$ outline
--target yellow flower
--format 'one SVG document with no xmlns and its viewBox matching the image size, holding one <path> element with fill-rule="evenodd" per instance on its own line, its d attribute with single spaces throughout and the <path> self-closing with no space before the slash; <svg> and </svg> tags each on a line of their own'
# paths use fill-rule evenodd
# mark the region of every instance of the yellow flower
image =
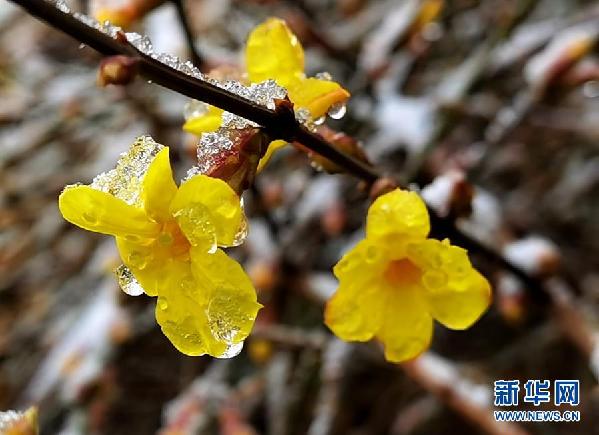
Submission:
<svg viewBox="0 0 599 435">
<path fill-rule="evenodd" d="M 141 137 L 120 160 L 116 168 L 96 178 L 91 186 L 81 185 L 67 186 L 59 198 L 59 208 L 65 219 L 81 228 L 114 236 L 121 257 L 125 265 L 120 268 L 123 289 L 141 287 L 148 296 L 157 296 L 156 318 L 164 333 L 178 350 L 188 355 L 208 354 L 217 357 L 232 357 L 241 349 L 243 341 L 249 334 L 260 306 L 256 300 L 256 293 L 249 279 L 238 263 L 227 256 L 218 246 L 225 247 L 238 244 L 238 234 L 246 223 L 238 195 L 223 181 L 203 175 L 193 176 L 177 187 L 173 179 L 169 158 L 169 149 L 157 144 L 147 137 Z"/>
<path fill-rule="evenodd" d="M 452 329 L 467 329 L 485 312 L 490 303 L 490 286 L 486 279 L 472 267 L 465 250 L 451 245 L 448 240 L 440 241 L 427 238 L 430 228 L 428 212 L 423 202 L 416 193 L 397 189 L 378 198 L 371 206 L 368 213 L 365 239 L 343 257 L 334 268 L 334 273 L 340 282 L 338 290 L 326 306 L 325 323 L 341 339 L 349 341 L 366 341 L 375 337 L 384 343 L 385 356 L 389 361 L 398 362 L 414 358 L 428 348 L 432 337 L 433 319 Z"/>
<path fill-rule="evenodd" d="M 336 82 L 317 78 L 307 78 L 304 72 L 304 53 L 301 44 L 282 19 L 270 18 L 256 27 L 249 35 L 245 51 L 245 61 L 249 83 L 258 83 L 271 79 L 287 90 L 289 98 L 294 104 L 295 110 L 304 109 L 308 111 L 312 119 L 317 119 L 325 115 L 332 105 L 344 103 L 351 95 Z M 185 131 L 198 135 L 207 132 L 217 131 L 222 122 L 222 110 L 212 108 L 205 114 L 187 120 L 183 127 Z M 286 142 L 279 140 L 271 142 L 266 154 L 260 163 L 259 170 L 263 167 L 275 150 L 283 146 Z"/>
</svg>

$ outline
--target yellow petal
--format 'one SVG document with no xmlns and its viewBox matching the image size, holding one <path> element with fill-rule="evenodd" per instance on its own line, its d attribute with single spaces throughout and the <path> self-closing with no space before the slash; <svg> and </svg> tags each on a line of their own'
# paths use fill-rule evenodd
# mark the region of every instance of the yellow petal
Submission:
<svg viewBox="0 0 599 435">
<path fill-rule="evenodd" d="M 218 340 L 211 333 L 206 314 L 206 310 L 208 303 L 206 286 L 193 278 L 190 262 L 171 262 L 163 271 L 164 277 L 157 301 L 156 312 L 156 319 L 165 335 L 179 351 L 187 355 L 196 356 L 207 354 L 218 356 L 223 354 L 227 347 L 226 343 Z"/>
<path fill-rule="evenodd" d="M 391 362 L 401 362 L 414 358 L 426 350 L 430 345 L 433 329 L 433 321 L 427 310 L 427 305 L 417 286 L 413 286 L 405 288 L 394 288 L 390 285 L 381 297 L 384 301 L 384 309 L 377 314 L 384 319 L 381 328 L 376 335 L 384 344 L 385 359 Z"/>
<path fill-rule="evenodd" d="M 87 230 L 111 235 L 124 237 L 130 240 L 139 240 L 153 237 L 159 230 L 159 225 L 150 221 L 143 210 L 130 205 L 108 193 L 97 190 L 87 186 L 67 186 L 59 197 L 59 209 L 66 220 L 78 226 Z"/>
<path fill-rule="evenodd" d="M 442 242 L 430 239 L 420 243 L 415 243 L 407 248 L 410 259 L 423 271 L 422 282 L 424 293 L 427 298 L 430 312 L 435 319 L 450 329 L 465 329 L 471 326 L 486 310 L 490 303 L 491 295 L 489 283 L 480 273 L 473 268 L 468 258 L 467 252 L 459 247 L 451 246 L 448 241 Z"/>
<path fill-rule="evenodd" d="M 108 20 L 112 25 L 124 28 L 129 28 L 134 21 L 136 20 L 137 16 L 136 12 L 134 8 L 126 7 L 120 8 L 101 8 L 95 12 L 94 17 L 98 22 L 103 23 Z"/>
<path fill-rule="evenodd" d="M 386 261 L 385 256 L 373 245 L 365 239 L 345 255 L 337 264 L 334 269 L 334 273 L 340 279 L 340 286 L 331 300 L 327 303 L 325 311 L 325 324 L 341 339 L 351 341 L 366 341 L 372 338 L 382 325 L 382 319 L 381 314 L 384 309 L 382 294 L 382 270 Z"/>
<path fill-rule="evenodd" d="M 161 288 L 165 286 L 164 282 L 168 274 L 165 273 L 169 266 L 170 262 L 176 260 L 165 250 L 160 250 L 158 245 L 154 242 L 144 244 L 137 242 L 131 242 L 121 237 L 116 238 L 118 251 L 123 262 L 131 271 L 144 290 L 145 293 L 150 296 L 156 296 Z"/>
<path fill-rule="evenodd" d="M 419 31 L 425 27 L 429 23 L 437 18 L 442 10 L 444 5 L 444 0 L 426 0 L 422 2 L 420 10 L 412 26 L 413 31 Z"/>
<path fill-rule="evenodd" d="M 218 340 L 226 343 L 230 346 L 243 342 L 252 329 L 257 313 L 261 306 L 257 301 L 256 292 L 248 276 L 237 262 L 229 257 L 220 248 L 213 254 L 207 254 L 193 247 L 191 251 L 192 267 L 192 272 L 197 282 L 201 282 L 206 288 L 205 296 L 207 300 L 206 313 L 211 334 Z"/>
<path fill-rule="evenodd" d="M 169 157 L 169 149 L 165 146 L 156 156 L 150 165 L 143 179 L 142 192 L 143 203 L 147 214 L 156 221 L 163 222 L 170 218 L 169 207 L 170 203 L 176 194 L 177 188 L 173 178 Z"/>
<path fill-rule="evenodd" d="M 330 107 L 335 104 L 345 102 L 350 96 L 349 92 L 335 82 L 313 78 L 307 78 L 297 82 L 288 88 L 288 94 L 290 99 L 297 108 L 305 108 L 309 110 L 313 118 L 316 119 L 326 114 Z"/>
<path fill-rule="evenodd" d="M 275 140 L 270 143 L 264 156 L 260 159 L 257 170 L 259 172 L 263 170 L 270 160 L 276 151 L 285 146 L 288 142 L 281 140 Z"/>
<path fill-rule="evenodd" d="M 181 229 L 193 246 L 205 245 L 207 239 L 212 242 L 214 233 L 218 246 L 230 246 L 235 244 L 237 235 L 244 221 L 244 217 L 240 203 L 240 199 L 227 183 L 221 180 L 203 175 L 197 175 L 182 183 L 171 204 L 170 209 L 171 215 L 176 217 Z"/>
<path fill-rule="evenodd" d="M 421 198 L 416 193 L 398 189 L 385 194 L 376 199 L 370 207 L 368 212 L 366 230 L 368 239 L 386 239 L 393 235 L 400 235 L 410 238 L 423 238 L 427 236 L 430 230 L 429 218 L 427 209 Z"/>
<path fill-rule="evenodd" d="M 186 121 L 183 126 L 183 130 L 189 133 L 199 136 L 203 133 L 212 132 L 216 131 L 221 126 L 223 110 L 213 106 L 209 106 L 206 114 L 192 118 Z"/>
<path fill-rule="evenodd" d="M 287 26 L 283 20 L 276 18 L 270 18 L 258 26 L 249 35 L 245 51 L 246 67 L 250 82 L 257 83 L 273 78 L 279 85 L 286 87 L 304 76 L 304 56 L 303 49 L 297 38 Z"/>
</svg>

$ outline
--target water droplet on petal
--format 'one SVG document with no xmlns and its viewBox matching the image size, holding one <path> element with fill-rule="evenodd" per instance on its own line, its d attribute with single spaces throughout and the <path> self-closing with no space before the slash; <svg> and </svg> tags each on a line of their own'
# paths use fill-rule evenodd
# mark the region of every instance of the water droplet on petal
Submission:
<svg viewBox="0 0 599 435">
<path fill-rule="evenodd" d="M 327 113 L 330 118 L 337 120 L 343 118 L 343 117 L 346 113 L 346 106 L 345 102 L 339 102 L 334 104 L 329 108 L 329 109 Z"/>
<path fill-rule="evenodd" d="M 376 262 L 381 258 L 381 254 L 380 249 L 373 245 L 367 247 L 365 255 L 365 260 L 366 262 L 371 264 Z"/>
<path fill-rule="evenodd" d="M 125 240 L 126 240 L 133 243 L 139 242 L 142 239 L 137 235 L 132 234 L 128 234 L 124 236 Z"/>
<path fill-rule="evenodd" d="M 133 251 L 128 255 L 127 262 L 130 266 L 136 269 L 143 269 L 147 266 L 148 260 L 148 256 L 144 253 L 136 251 Z"/>
<path fill-rule="evenodd" d="M 191 245 L 195 247 L 199 247 L 210 253 L 216 252 L 217 246 L 217 242 L 216 229 L 212 221 L 212 215 L 206 206 L 200 203 L 193 203 L 188 205 L 184 208 L 176 212 L 174 216 L 181 230 Z"/>
<path fill-rule="evenodd" d="M 236 356 L 240 353 L 243 348 L 244 342 L 241 342 L 237 343 L 229 344 L 225 350 L 221 355 L 217 356 L 216 357 L 216 358 L 221 359 L 225 359 L 232 358 Z"/>
<path fill-rule="evenodd" d="M 322 80 L 332 81 L 332 75 L 328 72 L 324 71 L 326 72 L 320 72 L 315 75 L 315 78 Z"/>
<path fill-rule="evenodd" d="M 119 285 L 123 291 L 125 293 L 131 296 L 138 296 L 145 292 L 143 288 L 136 279 L 131 271 L 128 267 L 124 265 L 120 265 L 115 271 L 115 272 Z"/>
<path fill-rule="evenodd" d="M 166 299 L 162 297 L 159 297 L 158 300 L 158 305 L 159 309 L 163 311 L 167 309 L 168 307 L 168 303 Z"/>
<path fill-rule="evenodd" d="M 427 271 L 422 278 L 423 283 L 426 288 L 432 291 L 442 290 L 445 285 L 447 281 L 447 277 L 443 272 L 439 271 Z"/>
<path fill-rule="evenodd" d="M 238 208 L 237 202 L 225 201 L 217 208 L 216 212 L 217 214 L 222 216 L 227 219 L 231 219 L 236 213 Z"/>
<path fill-rule="evenodd" d="M 232 246 L 238 246 L 242 244 L 245 240 L 247 237 L 249 231 L 249 227 L 245 215 L 242 215 L 242 219 L 238 230 L 234 237 L 233 241 Z"/>
<path fill-rule="evenodd" d="M 313 120 L 313 123 L 318 126 L 323 124 L 325 122 L 326 118 L 325 116 L 322 116 Z"/>
<path fill-rule="evenodd" d="M 98 221 L 97 215 L 96 215 L 92 213 L 86 212 L 82 214 L 82 216 L 83 220 L 90 224 L 96 224 Z"/>
</svg>

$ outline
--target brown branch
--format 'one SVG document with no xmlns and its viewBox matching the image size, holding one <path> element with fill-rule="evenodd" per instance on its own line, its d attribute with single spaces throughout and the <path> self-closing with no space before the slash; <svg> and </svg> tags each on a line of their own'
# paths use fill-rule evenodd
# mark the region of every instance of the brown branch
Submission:
<svg viewBox="0 0 599 435">
<path fill-rule="evenodd" d="M 485 433 L 491 435 L 527 435 L 528 431 L 515 423 L 496 421 L 493 414 L 491 407 L 487 404 L 475 399 L 469 392 L 476 386 L 468 380 L 461 377 L 459 372 L 453 364 L 431 352 L 429 352 L 413 360 L 401 364 L 402 369 L 408 376 L 459 414 L 474 424 Z"/>
<path fill-rule="evenodd" d="M 265 107 L 227 91 L 206 81 L 193 77 L 167 65 L 140 51 L 130 44 L 122 34 L 114 38 L 82 22 L 70 14 L 63 12 L 45 0 L 8 0 L 24 8 L 27 12 L 104 55 L 119 55 L 130 56 L 136 60 L 140 74 L 149 80 L 166 88 L 194 99 L 202 101 L 259 124 L 271 138 L 300 143 L 312 151 L 332 161 L 350 174 L 371 184 L 384 175 L 375 168 L 340 151 L 322 137 L 312 132 L 295 119 L 292 112 L 288 110 L 270 110 Z M 440 238 L 448 237 L 455 243 L 473 251 L 478 252 L 491 261 L 508 270 L 517 277 L 533 292 L 540 293 L 542 289 L 542 283 L 517 266 L 509 262 L 498 253 L 458 230 L 451 218 L 441 218 L 434 211 L 429 209 L 432 227 L 432 236 Z"/>
<path fill-rule="evenodd" d="M 177 11 L 178 18 L 183 31 L 185 35 L 186 41 L 191 57 L 192 62 L 200 69 L 203 64 L 205 62 L 195 44 L 193 35 L 184 5 L 182 0 L 171 0 Z"/>
</svg>

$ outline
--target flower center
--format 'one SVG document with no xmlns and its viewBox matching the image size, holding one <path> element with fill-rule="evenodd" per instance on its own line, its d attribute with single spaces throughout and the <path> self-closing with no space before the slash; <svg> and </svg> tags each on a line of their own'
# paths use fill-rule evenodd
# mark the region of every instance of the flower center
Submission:
<svg viewBox="0 0 599 435">
<path fill-rule="evenodd" d="M 394 260 L 389 263 L 384 273 L 385 279 L 391 284 L 395 286 L 403 286 L 417 283 L 421 279 L 422 273 L 420 269 L 409 260 L 404 258 L 399 260 Z"/>
<path fill-rule="evenodd" d="M 163 224 L 162 230 L 157 239 L 158 243 L 162 246 L 169 249 L 173 257 L 186 256 L 190 248 L 190 244 L 181 231 L 176 222 L 173 220 Z"/>
</svg>

